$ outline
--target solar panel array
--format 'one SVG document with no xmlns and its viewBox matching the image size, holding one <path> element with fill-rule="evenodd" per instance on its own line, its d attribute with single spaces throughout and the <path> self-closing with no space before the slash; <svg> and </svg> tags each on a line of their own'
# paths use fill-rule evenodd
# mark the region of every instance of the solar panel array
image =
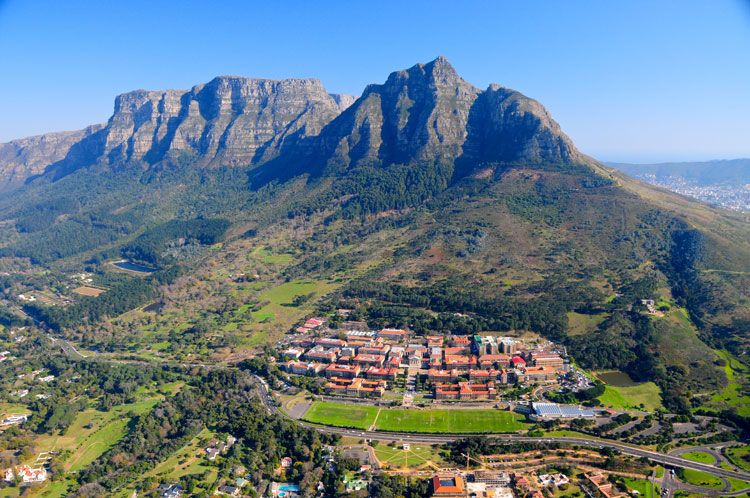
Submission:
<svg viewBox="0 0 750 498">
<path fill-rule="evenodd" d="M 554 403 L 533 403 L 534 412 L 540 417 L 547 418 L 571 418 L 594 417 L 596 413 L 592 410 L 581 409 L 580 407 L 568 405 L 561 405 Z"/>
</svg>

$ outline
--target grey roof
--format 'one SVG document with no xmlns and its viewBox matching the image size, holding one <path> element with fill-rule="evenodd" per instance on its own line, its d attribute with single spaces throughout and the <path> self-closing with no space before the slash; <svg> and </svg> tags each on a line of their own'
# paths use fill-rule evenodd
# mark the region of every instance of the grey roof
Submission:
<svg viewBox="0 0 750 498">
<path fill-rule="evenodd" d="M 561 405 L 554 403 L 533 403 L 532 406 L 534 411 L 538 416 L 545 417 L 577 418 L 582 417 L 594 417 L 596 413 L 592 410 L 583 409 L 577 406 L 569 405 Z"/>
</svg>

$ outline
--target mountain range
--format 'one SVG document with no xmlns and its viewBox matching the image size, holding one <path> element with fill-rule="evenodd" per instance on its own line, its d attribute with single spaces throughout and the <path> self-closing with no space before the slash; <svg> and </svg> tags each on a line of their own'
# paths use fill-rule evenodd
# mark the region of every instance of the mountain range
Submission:
<svg viewBox="0 0 750 498">
<path fill-rule="evenodd" d="M 702 396 L 726 382 L 715 347 L 746 351 L 750 332 L 750 224 L 746 216 L 717 209 L 632 179 L 580 152 L 540 103 L 516 91 L 494 84 L 481 91 L 461 78 L 445 58 L 391 73 L 384 83 L 368 85 L 359 98 L 329 94 L 317 80 L 297 79 L 277 81 L 224 76 L 186 91 L 137 91 L 118 96 L 109 122 L 78 131 L 17 140 L 0 146 L 0 257 L 11 276 L 5 283 L 7 307 L 15 305 L 11 296 L 27 288 L 65 289 L 70 275 L 86 268 L 107 291 L 97 298 L 74 299 L 74 305 L 22 304 L 26 312 L 54 329 L 93 348 L 134 351 L 168 338 L 174 354 L 208 355 L 224 347 L 229 355 L 280 335 L 306 314 L 345 307 L 372 324 L 405 325 L 421 331 L 531 330 L 567 344 L 574 357 L 587 367 L 624 369 L 637 379 L 657 381 L 671 408 L 712 401 Z M 109 260 L 125 258 L 160 269 L 145 279 L 112 272 Z M 284 308 L 275 307 L 267 292 L 293 284 L 307 290 Z M 147 320 L 131 310 L 156 299 L 160 312 Z M 663 309 L 645 321 L 640 299 L 654 299 Z"/>
</svg>

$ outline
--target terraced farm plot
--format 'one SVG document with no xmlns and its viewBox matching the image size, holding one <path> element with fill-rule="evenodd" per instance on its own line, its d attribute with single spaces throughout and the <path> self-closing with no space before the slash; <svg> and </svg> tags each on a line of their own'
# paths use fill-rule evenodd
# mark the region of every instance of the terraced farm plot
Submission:
<svg viewBox="0 0 750 498">
<path fill-rule="evenodd" d="M 379 408 L 368 405 L 363 405 L 316 401 L 311 406 L 303 416 L 303 420 L 314 423 L 339 427 L 345 427 L 361 429 L 368 429 L 373 423 L 378 412 Z"/>
</svg>

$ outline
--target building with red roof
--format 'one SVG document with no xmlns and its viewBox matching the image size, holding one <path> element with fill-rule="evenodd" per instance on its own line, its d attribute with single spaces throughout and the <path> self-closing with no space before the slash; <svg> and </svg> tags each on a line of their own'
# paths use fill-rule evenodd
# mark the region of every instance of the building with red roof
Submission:
<svg viewBox="0 0 750 498">
<path fill-rule="evenodd" d="M 432 486 L 432 496 L 447 498 L 454 498 L 467 496 L 466 488 L 464 480 L 460 475 L 448 475 L 444 474 L 434 476 L 431 482 Z"/>
</svg>

